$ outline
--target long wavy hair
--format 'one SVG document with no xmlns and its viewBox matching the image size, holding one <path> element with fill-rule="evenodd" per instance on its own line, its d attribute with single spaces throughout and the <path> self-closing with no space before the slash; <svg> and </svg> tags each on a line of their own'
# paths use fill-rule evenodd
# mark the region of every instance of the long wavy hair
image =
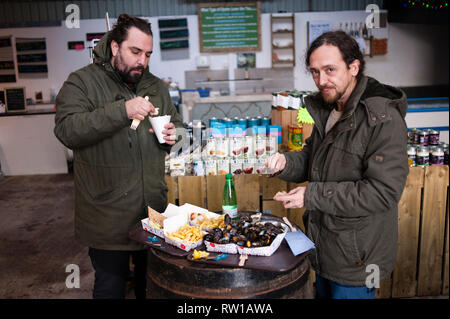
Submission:
<svg viewBox="0 0 450 319">
<path fill-rule="evenodd" d="M 343 31 L 330 31 L 323 34 L 313 41 L 306 54 L 305 63 L 308 70 L 310 65 L 310 56 L 315 50 L 323 45 L 332 45 L 336 46 L 339 50 L 341 54 L 343 59 L 348 67 L 355 60 L 359 60 L 360 64 L 359 67 L 359 71 L 357 75 L 358 81 L 364 74 L 365 66 L 365 62 L 364 57 L 360 49 L 358 44 L 354 38 Z"/>
</svg>

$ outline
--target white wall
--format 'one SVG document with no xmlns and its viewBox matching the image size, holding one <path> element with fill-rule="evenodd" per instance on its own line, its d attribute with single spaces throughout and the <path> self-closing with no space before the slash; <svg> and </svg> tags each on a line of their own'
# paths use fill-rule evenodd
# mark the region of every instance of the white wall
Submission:
<svg viewBox="0 0 450 319">
<path fill-rule="evenodd" d="M 448 84 L 449 78 L 448 45 L 441 47 L 442 41 L 448 41 L 442 27 L 427 25 L 399 24 L 389 23 L 386 29 L 374 30 L 374 36 L 381 38 L 388 35 L 388 54 L 371 57 L 365 57 L 366 63 L 366 74 L 373 77 L 382 82 L 395 86 L 420 86 L 440 84 Z M 336 27 L 339 22 L 364 21 L 368 14 L 364 11 L 341 11 L 337 12 L 296 13 L 296 51 L 297 57 L 295 74 L 297 74 L 295 83 L 296 87 L 306 90 L 312 90 L 316 88 L 309 74 L 305 71 L 304 56 L 307 49 L 307 21 L 327 21 L 334 22 Z"/>
<path fill-rule="evenodd" d="M 448 44 L 445 50 L 440 50 L 440 41 L 449 41 L 441 38 L 443 35 L 442 28 L 429 25 L 389 24 L 388 29 L 383 30 L 389 34 L 388 51 L 386 55 L 367 58 L 367 74 L 376 78 L 382 82 L 397 86 L 412 86 L 440 84 L 448 83 Z M 0 29 L 0 36 L 7 35 L 12 35 L 16 37 L 46 37 L 49 74 L 47 79 L 31 79 L 23 80 L 19 79 L 17 83 L 0 83 L 0 88 L 6 87 L 25 86 L 27 90 L 27 98 L 34 97 L 35 91 L 43 91 L 45 101 L 50 99 L 50 91 L 52 87 L 58 91 L 69 73 L 86 65 L 89 61 L 88 50 L 78 51 L 67 49 L 67 41 L 85 41 L 87 32 L 106 32 L 106 25 L 104 19 L 82 20 L 79 29 L 67 29 L 64 23 L 59 27 L 43 27 Z M 295 85 L 298 90 L 311 90 L 316 89 L 310 76 L 305 70 L 303 59 L 306 48 L 306 21 L 325 20 L 337 23 L 341 21 L 364 21 L 367 13 L 363 11 L 343 11 L 339 12 L 330 12 L 296 13 L 296 50 Z M 161 61 L 159 42 L 158 18 L 150 18 L 154 35 L 154 52 L 150 61 L 150 71 L 161 78 L 172 77 L 184 89 L 184 70 L 196 70 L 195 59 L 200 53 L 199 48 L 198 21 L 197 16 L 187 16 L 189 31 L 190 59 L 170 61 Z M 262 68 L 271 67 L 270 32 L 270 14 L 261 14 L 262 51 L 256 53 L 256 66 Z M 229 68 L 230 79 L 236 66 L 236 54 L 232 53 L 225 54 L 204 54 L 211 56 L 211 69 L 218 69 Z M 116 21 L 112 18 L 111 25 Z"/>
</svg>

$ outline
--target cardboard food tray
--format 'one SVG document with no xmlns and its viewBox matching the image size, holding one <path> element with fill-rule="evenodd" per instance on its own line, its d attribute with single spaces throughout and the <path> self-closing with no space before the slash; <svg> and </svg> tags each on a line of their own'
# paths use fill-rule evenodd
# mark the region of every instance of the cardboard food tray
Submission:
<svg viewBox="0 0 450 319">
<path fill-rule="evenodd" d="M 224 253 L 233 254 L 238 254 L 238 249 L 236 244 L 220 244 L 209 242 L 205 240 L 204 243 L 207 251 L 210 252 Z"/>
<path fill-rule="evenodd" d="M 281 243 L 279 248 L 270 256 L 262 257 L 264 256 L 253 256 L 249 255 L 245 263 L 241 268 L 260 270 L 282 273 L 291 270 L 301 262 L 309 253 L 309 251 L 303 253 L 297 256 L 293 255 L 286 241 L 284 239 Z M 212 259 L 204 260 L 206 259 L 201 259 L 193 260 L 193 252 L 191 252 L 187 255 L 187 259 L 192 262 L 227 267 L 240 268 L 239 261 L 241 255 L 237 254 L 229 254 L 228 257 L 221 259 L 217 261 Z M 210 252 L 210 256 L 218 256 L 222 254 L 218 252 Z M 196 250 L 202 250 L 200 247 Z"/>
<path fill-rule="evenodd" d="M 141 227 L 139 226 L 129 232 L 129 238 L 136 241 L 141 243 L 150 248 L 153 248 L 166 253 L 172 256 L 179 257 L 186 257 L 191 251 L 185 251 L 175 246 L 166 243 L 164 238 L 157 236 L 146 231 Z M 205 246 L 203 244 L 195 249 L 202 250 L 206 250 Z"/>
<path fill-rule="evenodd" d="M 182 241 L 174 240 L 168 237 L 168 234 L 171 233 L 176 232 L 179 228 L 188 223 L 188 213 L 182 213 L 175 216 L 165 219 L 163 223 L 164 235 L 165 241 L 169 244 L 177 247 L 188 252 L 203 244 L 203 239 L 196 242 L 186 242 Z"/>
<path fill-rule="evenodd" d="M 278 234 L 271 244 L 270 246 L 254 247 L 250 248 L 237 245 L 233 243 L 227 244 L 218 244 L 205 241 L 205 245 L 208 252 L 219 252 L 232 254 L 236 254 L 258 256 L 262 256 L 269 257 L 274 254 L 279 247 L 284 238 L 289 230 L 288 226 L 281 222 L 282 227 L 284 228 L 285 232 L 281 234 Z M 269 223 L 274 221 L 267 220 L 263 220 L 262 223 Z"/>
<path fill-rule="evenodd" d="M 164 237 L 164 232 L 162 228 L 163 224 L 164 220 L 168 217 L 165 212 L 162 214 L 153 209 L 149 206 L 147 206 L 148 217 L 144 219 L 141 220 L 142 228 L 148 232 L 152 233 L 158 236 L 159 237 Z M 156 228 L 151 226 L 150 220 L 162 226 L 161 227 L 161 228 Z"/>
<path fill-rule="evenodd" d="M 149 220 L 150 219 L 146 218 L 142 220 L 141 221 L 142 227 L 144 230 L 157 236 L 160 237 L 164 238 L 164 234 L 163 229 L 161 229 L 155 228 L 150 226 Z"/>
</svg>

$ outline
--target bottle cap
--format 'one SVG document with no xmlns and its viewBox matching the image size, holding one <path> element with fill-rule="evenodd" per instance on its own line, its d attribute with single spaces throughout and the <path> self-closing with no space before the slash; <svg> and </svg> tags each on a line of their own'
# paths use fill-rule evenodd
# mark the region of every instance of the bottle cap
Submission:
<svg viewBox="0 0 450 319">
<path fill-rule="evenodd" d="M 227 174 L 226 175 L 226 179 L 232 179 L 232 177 L 233 175 L 229 173 Z"/>
</svg>

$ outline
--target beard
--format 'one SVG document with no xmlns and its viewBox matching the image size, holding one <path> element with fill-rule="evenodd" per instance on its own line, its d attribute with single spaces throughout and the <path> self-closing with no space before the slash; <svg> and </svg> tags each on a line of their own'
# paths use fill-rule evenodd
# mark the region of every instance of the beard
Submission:
<svg viewBox="0 0 450 319">
<path fill-rule="evenodd" d="M 116 57 L 113 61 L 113 67 L 118 74 L 125 83 L 131 83 L 135 84 L 139 82 L 142 77 L 144 73 L 145 68 L 143 66 L 131 67 L 128 66 L 124 63 L 119 51 Z M 136 70 L 142 71 L 138 73 L 133 74 L 131 73 Z"/>
<path fill-rule="evenodd" d="M 319 90 L 324 101 L 325 102 L 330 105 L 335 103 L 339 100 L 341 99 L 344 94 L 345 90 L 341 91 L 343 92 L 338 91 L 335 87 L 319 87 Z M 326 89 L 330 89 L 331 91 L 328 93 L 324 93 L 325 88 Z M 334 94 L 332 93 L 335 92 Z"/>
</svg>

